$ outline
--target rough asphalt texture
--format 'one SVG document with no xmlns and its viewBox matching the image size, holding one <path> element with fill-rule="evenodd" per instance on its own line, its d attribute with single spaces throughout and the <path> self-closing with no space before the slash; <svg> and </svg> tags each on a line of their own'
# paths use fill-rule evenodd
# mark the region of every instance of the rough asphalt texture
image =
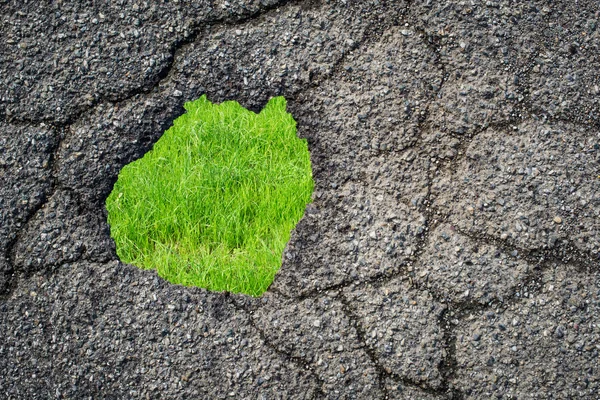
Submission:
<svg viewBox="0 0 600 400">
<path fill-rule="evenodd" d="M 0 397 L 10 399 L 88 398 L 399 399 L 600 399 L 600 4 L 597 0 L 523 1 L 240 0 L 147 2 L 138 1 L 90 2 L 0 0 Z M 268 293 L 258 299 L 171 285 L 149 272 L 118 262 L 106 222 L 105 200 L 124 165 L 142 156 L 183 111 L 182 104 L 206 93 L 212 101 L 235 100 L 258 112 L 271 96 L 284 94 L 312 153 L 316 192 L 285 253 L 282 267 Z"/>
</svg>

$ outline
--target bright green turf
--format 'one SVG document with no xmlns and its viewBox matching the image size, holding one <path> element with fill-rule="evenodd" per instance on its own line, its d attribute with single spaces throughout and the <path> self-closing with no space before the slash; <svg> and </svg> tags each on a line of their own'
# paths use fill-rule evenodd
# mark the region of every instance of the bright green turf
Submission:
<svg viewBox="0 0 600 400">
<path fill-rule="evenodd" d="M 291 231 L 303 215 L 306 206 L 311 200 L 314 185 L 306 140 L 296 137 L 296 122 L 287 111 L 284 97 L 273 98 L 258 115 L 231 101 L 216 105 L 203 97 L 185 105 L 187 113 L 176 119 L 173 125 L 144 157 L 124 167 L 106 203 L 111 231 L 121 260 L 145 269 L 156 269 L 159 275 L 174 283 L 198 286 L 217 291 L 241 292 L 256 296 L 261 294 L 268 288 L 281 264 L 284 247 L 289 240 Z"/>
</svg>

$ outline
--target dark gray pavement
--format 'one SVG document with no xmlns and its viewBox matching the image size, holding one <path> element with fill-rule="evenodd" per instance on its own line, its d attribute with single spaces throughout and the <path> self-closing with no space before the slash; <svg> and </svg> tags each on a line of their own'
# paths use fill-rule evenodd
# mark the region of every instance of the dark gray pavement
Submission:
<svg viewBox="0 0 600 400">
<path fill-rule="evenodd" d="M 382 399 L 596 399 L 600 397 L 600 5 L 598 1 L 243 1 L 95 2 L 0 1 L 0 397 L 10 399 L 99 398 Z M 183 104 L 204 94 L 212 101 L 235 100 L 258 112 L 271 96 L 284 95 L 298 124 L 298 134 L 308 139 L 316 185 L 314 201 L 292 235 L 279 272 L 267 294 L 258 299 L 173 285 L 148 272 L 118 262 L 107 224 L 104 203 L 121 168 L 144 154 L 183 110 Z"/>
</svg>

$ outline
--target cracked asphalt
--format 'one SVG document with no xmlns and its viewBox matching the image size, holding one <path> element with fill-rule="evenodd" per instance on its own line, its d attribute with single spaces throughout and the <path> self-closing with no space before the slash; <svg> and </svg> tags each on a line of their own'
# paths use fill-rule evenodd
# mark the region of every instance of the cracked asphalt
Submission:
<svg viewBox="0 0 600 400">
<path fill-rule="evenodd" d="M 600 399 L 600 26 L 600 3 L 596 0 L 541 1 L 215 0 L 45 2 L 0 0 L 0 397 L 10 399 L 88 398 L 259 399 Z M 316 186 L 313 202 L 293 233 L 274 283 L 261 299 L 171 285 L 151 272 L 118 262 L 103 206 L 122 166 L 142 156 L 182 112 L 184 103 L 205 94 L 212 101 L 234 100 L 258 112 L 272 96 L 283 95 L 298 125 L 298 134 L 308 140 Z"/>
</svg>

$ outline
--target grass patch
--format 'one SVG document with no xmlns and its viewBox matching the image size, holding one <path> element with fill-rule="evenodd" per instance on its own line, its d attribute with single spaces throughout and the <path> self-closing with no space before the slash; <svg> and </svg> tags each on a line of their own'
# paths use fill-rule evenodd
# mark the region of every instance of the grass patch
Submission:
<svg viewBox="0 0 600 400">
<path fill-rule="evenodd" d="M 106 203 L 110 228 L 120 259 L 144 269 L 156 269 L 159 275 L 174 283 L 220 291 L 240 292 L 258 296 L 267 289 L 281 265 L 283 252 L 292 230 L 303 215 L 306 206 L 311 200 L 314 185 L 306 140 L 296 137 L 296 122 L 287 111 L 284 97 L 273 98 L 258 115 L 231 101 L 214 105 L 204 97 L 185 104 L 186 113 L 175 120 L 173 125 L 144 157 L 124 167 Z"/>
</svg>

